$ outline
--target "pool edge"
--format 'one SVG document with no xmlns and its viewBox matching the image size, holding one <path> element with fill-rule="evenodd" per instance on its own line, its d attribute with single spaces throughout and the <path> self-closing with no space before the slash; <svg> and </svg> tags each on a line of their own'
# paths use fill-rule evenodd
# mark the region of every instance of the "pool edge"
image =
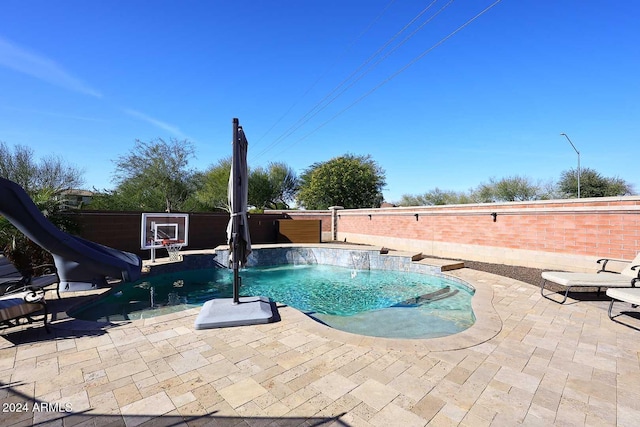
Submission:
<svg viewBox="0 0 640 427">
<path fill-rule="evenodd" d="M 425 352 L 457 350 L 480 345 L 494 337 L 502 330 L 502 321 L 493 305 L 493 288 L 489 283 L 475 280 L 468 272 L 473 270 L 464 268 L 459 270 L 436 273 L 464 284 L 474 291 L 472 299 L 472 307 L 475 317 L 475 323 L 465 330 L 455 334 L 444 337 L 432 338 L 387 338 L 366 336 L 335 329 L 316 321 L 297 309 L 279 304 L 278 308 L 282 319 L 296 322 L 304 330 L 330 340 L 361 346 L 371 347 L 380 349 Z M 115 326 L 137 325 L 141 323 L 146 326 L 190 316 L 196 317 L 201 308 L 191 308 L 185 310 L 158 316 L 151 318 L 126 321 Z M 376 247 L 336 244 L 308 245 L 284 244 L 282 245 L 259 245 L 271 247 L 328 247 L 340 249 L 375 251 Z M 196 253 L 209 255 L 215 253 L 216 249 L 203 251 L 185 251 L 187 256 Z M 268 327 L 268 325 L 278 325 L 280 321 L 272 324 L 249 327 Z M 58 328 L 63 329 L 63 325 L 59 323 Z M 198 333 L 207 333 L 203 330 Z"/>
</svg>

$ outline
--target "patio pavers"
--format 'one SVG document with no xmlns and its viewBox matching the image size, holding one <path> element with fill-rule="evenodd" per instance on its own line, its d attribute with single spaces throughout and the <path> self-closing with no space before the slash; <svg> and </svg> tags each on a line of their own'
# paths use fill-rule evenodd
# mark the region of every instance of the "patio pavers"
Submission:
<svg viewBox="0 0 640 427">
<path fill-rule="evenodd" d="M 42 334 L 41 327 L 5 330 L 0 342 L 0 398 L 3 426 L 33 425 L 175 425 L 194 426 L 213 425 L 252 426 L 285 425 L 385 426 L 462 425 L 636 425 L 640 415 L 640 330 L 640 319 L 629 316 L 620 317 L 632 327 L 613 322 L 607 316 L 607 302 L 582 300 L 559 305 L 542 298 L 537 287 L 503 277 L 467 269 L 450 272 L 478 289 L 474 309 L 484 315 L 471 330 L 445 339 L 427 340 L 396 340 L 365 337 L 332 330 L 287 307 L 280 307 L 281 321 L 273 324 L 196 331 L 193 326 L 198 309 L 91 331 L 87 324 L 54 320 L 51 335 Z M 28 411 L 17 412 L 16 403 L 27 404 Z"/>
</svg>

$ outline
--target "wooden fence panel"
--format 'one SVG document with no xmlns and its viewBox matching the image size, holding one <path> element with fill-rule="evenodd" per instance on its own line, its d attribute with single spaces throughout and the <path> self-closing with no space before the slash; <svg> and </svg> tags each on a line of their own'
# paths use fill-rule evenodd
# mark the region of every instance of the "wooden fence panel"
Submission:
<svg viewBox="0 0 640 427">
<path fill-rule="evenodd" d="M 277 220 L 278 229 L 277 240 L 278 243 L 321 243 L 322 224 L 321 220 Z"/>
</svg>

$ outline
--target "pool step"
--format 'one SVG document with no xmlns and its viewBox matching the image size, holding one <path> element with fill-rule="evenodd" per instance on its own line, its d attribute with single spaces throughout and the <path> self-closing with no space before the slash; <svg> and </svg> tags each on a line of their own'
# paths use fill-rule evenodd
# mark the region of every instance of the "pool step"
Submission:
<svg viewBox="0 0 640 427">
<path fill-rule="evenodd" d="M 415 307 L 423 305 L 429 303 L 447 298 L 455 295 L 460 291 L 457 289 L 451 290 L 450 286 L 447 286 L 437 291 L 433 292 L 417 297 L 408 299 L 400 303 L 395 304 L 391 307 Z"/>
<path fill-rule="evenodd" d="M 415 262 L 432 266 L 439 266 L 442 271 L 449 271 L 464 268 L 464 261 L 459 261 L 446 259 L 436 258 L 431 258 L 425 257 Z"/>
<path fill-rule="evenodd" d="M 380 250 L 380 254 L 386 256 L 390 256 L 409 257 L 412 262 L 433 266 L 440 267 L 440 271 L 449 271 L 464 268 L 464 262 L 462 261 L 438 258 L 432 258 L 424 256 L 420 251 L 420 253 L 405 251 L 401 251 L 391 250 L 383 246 Z"/>
</svg>

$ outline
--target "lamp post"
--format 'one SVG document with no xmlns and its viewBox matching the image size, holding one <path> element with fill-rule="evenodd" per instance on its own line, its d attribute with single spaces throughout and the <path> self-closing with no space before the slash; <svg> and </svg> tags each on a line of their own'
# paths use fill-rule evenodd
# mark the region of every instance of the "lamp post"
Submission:
<svg viewBox="0 0 640 427">
<path fill-rule="evenodd" d="M 577 197 L 580 198 L 580 176 L 581 172 L 580 167 L 580 153 L 570 139 L 566 133 L 561 133 L 560 135 L 565 137 L 569 142 L 577 154 L 578 158 L 577 175 L 577 184 L 578 188 L 577 193 Z"/>
</svg>

